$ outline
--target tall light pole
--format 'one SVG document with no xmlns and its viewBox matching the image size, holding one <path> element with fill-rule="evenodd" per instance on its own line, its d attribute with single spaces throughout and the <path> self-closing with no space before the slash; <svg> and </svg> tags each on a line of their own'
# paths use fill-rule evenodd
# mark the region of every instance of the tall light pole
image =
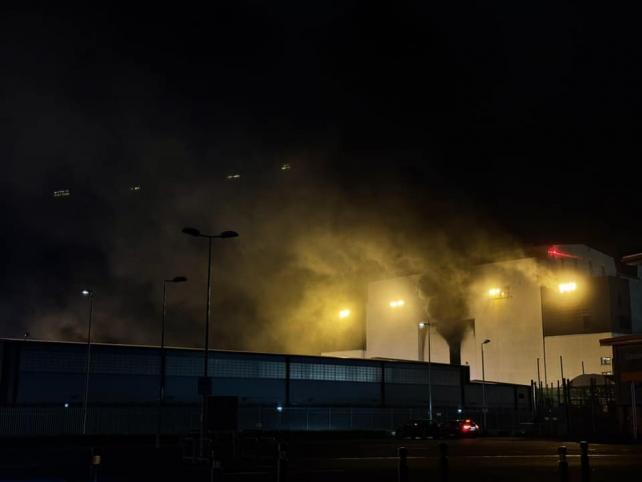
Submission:
<svg viewBox="0 0 642 482">
<path fill-rule="evenodd" d="M 167 279 L 163 281 L 162 314 L 160 350 L 160 368 L 159 372 L 160 376 L 159 384 L 158 417 L 156 440 L 156 448 L 160 448 L 160 437 L 162 422 L 162 408 L 164 403 L 165 397 L 166 362 L 165 351 L 165 332 L 166 310 L 166 293 L 167 283 L 179 283 L 186 282 L 187 278 L 183 276 L 178 276 L 171 279 Z"/>
<path fill-rule="evenodd" d="M 212 241 L 215 239 L 225 239 L 239 237 L 238 233 L 234 231 L 224 231 L 217 235 L 210 235 L 204 234 L 195 228 L 187 227 L 182 230 L 183 233 L 191 236 L 204 238 L 208 239 L 208 269 L 207 292 L 206 317 L 204 339 L 204 361 L 203 376 L 199 383 L 199 390 L 202 396 L 199 444 L 200 453 L 201 457 L 204 456 L 204 443 L 207 420 L 207 398 L 212 392 L 211 381 L 208 376 L 209 338 L 209 332 L 211 305 L 211 275 L 212 253 Z"/>
<path fill-rule="evenodd" d="M 419 330 L 423 330 L 426 329 L 427 338 L 428 342 L 428 406 L 429 420 L 432 421 L 433 417 L 432 389 L 431 374 L 431 330 L 432 324 L 429 322 L 420 322 L 418 325 Z M 423 362 L 423 356 L 422 359 Z"/>
<path fill-rule="evenodd" d="M 492 341 L 489 339 L 485 339 L 481 344 L 481 350 L 482 372 L 482 402 L 483 424 L 483 431 L 486 432 L 487 413 L 487 409 L 485 383 L 485 369 L 484 350 L 484 346 Z"/>
<path fill-rule="evenodd" d="M 90 377 L 91 355 L 91 332 L 93 313 L 93 291 L 85 289 L 80 293 L 89 299 L 88 327 L 87 342 L 87 357 L 85 383 L 83 401 L 83 411 L 82 432 L 84 436 L 87 432 L 87 420 L 89 387 Z"/>
<path fill-rule="evenodd" d="M 427 325 L 423 322 L 419 322 L 417 326 L 418 326 L 418 353 L 417 360 L 423 362 L 425 359 L 424 350 L 425 352 L 426 334 L 425 329 Z"/>
</svg>

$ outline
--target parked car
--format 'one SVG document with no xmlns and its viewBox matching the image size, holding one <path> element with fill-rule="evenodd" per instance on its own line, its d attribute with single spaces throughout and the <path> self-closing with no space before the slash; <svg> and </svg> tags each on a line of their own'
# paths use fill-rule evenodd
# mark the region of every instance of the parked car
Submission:
<svg viewBox="0 0 642 482">
<path fill-rule="evenodd" d="M 404 424 L 395 431 L 395 436 L 400 439 L 407 438 L 438 438 L 440 435 L 440 427 L 438 423 L 427 419 L 413 419 Z"/>
<path fill-rule="evenodd" d="M 480 434 L 480 426 L 471 419 L 458 419 L 456 420 L 452 420 L 445 423 L 440 427 L 441 436 L 449 438 L 475 437 Z"/>
</svg>

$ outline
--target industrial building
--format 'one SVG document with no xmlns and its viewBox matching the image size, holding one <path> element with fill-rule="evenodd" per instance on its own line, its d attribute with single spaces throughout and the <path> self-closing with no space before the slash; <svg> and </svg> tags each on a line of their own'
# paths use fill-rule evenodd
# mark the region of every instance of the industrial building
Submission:
<svg viewBox="0 0 642 482">
<path fill-rule="evenodd" d="M 460 364 L 469 367 L 472 378 L 528 385 L 532 380 L 549 386 L 582 374 L 611 375 L 613 355 L 612 346 L 600 345 L 600 339 L 642 332 L 642 286 L 640 267 L 621 265 L 611 257 L 585 245 L 574 244 L 539 247 L 499 261 L 471 267 L 467 274 L 466 299 L 468 314 L 465 320 L 455 320 L 465 325 L 457 347 L 448 343 L 442 333 L 453 320 L 432 319 L 426 308 L 426 298 L 431 296 L 418 290 L 420 274 L 375 282 L 369 285 L 365 351 L 347 353 L 353 356 L 407 360 L 430 360 L 434 362 Z"/>
<path fill-rule="evenodd" d="M 480 417 L 485 390 L 489 428 L 509 432 L 532 420 L 532 391 L 530 386 L 470 383 L 468 367 L 447 364 L 355 359 L 223 351 L 210 351 L 208 369 L 213 379 L 213 395 L 238 397 L 240 429 L 303 430 L 391 430 L 413 417 L 426 417 L 430 391 L 436 418 L 447 419 L 463 415 Z M 157 426 L 161 376 L 165 379 L 165 402 L 163 406 L 162 432 L 183 433 L 198 428 L 199 417 L 198 381 L 203 372 L 203 351 L 194 349 L 170 348 L 166 350 L 166 370 L 161 374 L 161 350 L 157 347 L 92 344 L 89 372 L 87 433 L 153 433 Z M 87 376 L 87 344 L 75 343 L 0 339 L 0 434 L 11 435 L 58 433 L 80 433 Z"/>
</svg>

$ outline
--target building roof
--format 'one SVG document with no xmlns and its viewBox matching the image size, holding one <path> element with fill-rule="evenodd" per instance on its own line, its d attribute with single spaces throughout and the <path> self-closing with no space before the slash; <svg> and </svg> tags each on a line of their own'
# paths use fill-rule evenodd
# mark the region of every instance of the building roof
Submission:
<svg viewBox="0 0 642 482">
<path fill-rule="evenodd" d="M 329 362 L 333 361 L 340 361 L 344 362 L 348 361 L 355 362 L 362 364 L 370 364 L 378 362 L 386 362 L 402 364 L 427 365 L 426 361 L 386 358 L 361 358 L 330 356 L 307 354 L 290 353 L 268 352 L 259 352 L 243 350 L 238 350 L 218 349 L 210 348 L 208 353 L 213 354 L 217 353 L 283 357 L 288 357 L 294 359 L 308 358 L 313 359 L 318 359 Z M 33 345 L 87 345 L 87 341 L 74 341 L 22 338 L 18 338 L 0 337 L 0 343 L 7 342 L 18 344 Z M 159 345 L 149 345 L 97 342 L 91 341 L 92 347 L 100 346 L 104 347 L 150 349 L 157 350 L 161 349 Z M 203 352 L 203 348 L 193 347 L 171 346 L 164 346 L 167 351 L 176 350 L 196 352 Z M 431 361 L 430 365 L 455 366 L 448 363 L 442 363 Z"/>
<path fill-rule="evenodd" d="M 638 265 L 642 264 L 642 253 L 638 253 L 634 254 L 628 255 L 622 258 L 622 263 L 630 265 Z"/>
<path fill-rule="evenodd" d="M 624 335 L 608 338 L 600 339 L 600 345 L 604 346 L 627 345 L 642 344 L 642 335 Z"/>
</svg>

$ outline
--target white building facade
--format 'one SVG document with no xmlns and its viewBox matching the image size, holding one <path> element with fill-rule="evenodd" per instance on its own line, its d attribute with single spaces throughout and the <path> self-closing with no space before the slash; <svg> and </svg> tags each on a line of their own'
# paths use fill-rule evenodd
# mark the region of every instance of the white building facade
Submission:
<svg viewBox="0 0 642 482">
<path fill-rule="evenodd" d="M 563 378 L 571 379 L 582 374 L 610 374 L 612 355 L 610 346 L 600 346 L 599 340 L 622 334 L 642 332 L 642 284 L 636 272 L 625 274 L 619 272 L 614 259 L 585 245 L 560 245 L 538 249 L 523 257 L 478 266 L 471 269 L 468 296 L 469 319 L 465 323 L 460 349 L 460 362 L 470 366 L 471 379 L 482 379 L 482 342 L 491 340 L 483 345 L 485 379 L 500 382 L 527 384 L 533 381 L 554 385 Z M 451 361 L 451 349 L 439 330 L 440 320 L 431 320 L 426 310 L 426 298 L 418 293 L 417 284 L 420 274 L 370 283 L 368 293 L 365 357 L 419 360 L 447 363 Z"/>
</svg>

